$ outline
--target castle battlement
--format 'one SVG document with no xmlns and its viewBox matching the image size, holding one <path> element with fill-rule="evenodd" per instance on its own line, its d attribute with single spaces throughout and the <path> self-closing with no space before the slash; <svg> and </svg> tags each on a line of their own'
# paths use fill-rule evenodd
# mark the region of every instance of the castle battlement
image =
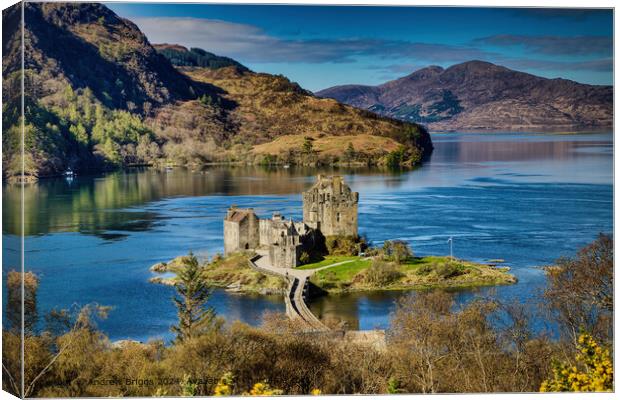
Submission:
<svg viewBox="0 0 620 400">
<path fill-rule="evenodd" d="M 315 229 L 320 229 L 324 236 L 340 235 L 349 236 L 357 236 L 358 226 L 357 213 L 358 215 L 358 208 L 359 194 L 351 190 L 349 186 L 345 184 L 342 176 L 335 176 L 327 177 L 319 174 L 316 183 L 307 191 L 302 194 L 303 202 L 303 219 L 306 224 Z"/>
</svg>

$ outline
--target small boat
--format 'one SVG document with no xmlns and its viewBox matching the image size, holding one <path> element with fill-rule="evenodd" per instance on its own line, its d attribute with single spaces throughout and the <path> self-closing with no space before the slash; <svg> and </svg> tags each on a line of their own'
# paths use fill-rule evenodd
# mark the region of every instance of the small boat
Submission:
<svg viewBox="0 0 620 400">
<path fill-rule="evenodd" d="M 66 177 L 73 177 L 77 174 L 70 168 L 69 168 L 62 174 Z"/>
<path fill-rule="evenodd" d="M 290 165 L 289 164 L 286 164 L 282 167 L 286 169 L 290 168 Z"/>
</svg>

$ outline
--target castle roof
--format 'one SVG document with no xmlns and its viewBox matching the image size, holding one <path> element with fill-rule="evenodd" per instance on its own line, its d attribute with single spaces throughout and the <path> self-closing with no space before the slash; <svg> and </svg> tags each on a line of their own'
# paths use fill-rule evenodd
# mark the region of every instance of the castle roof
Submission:
<svg viewBox="0 0 620 400">
<path fill-rule="evenodd" d="M 245 209 L 231 208 L 228 213 L 226 219 L 226 220 L 234 222 L 242 222 L 243 220 L 251 215 L 255 215 L 253 209 Z"/>
</svg>

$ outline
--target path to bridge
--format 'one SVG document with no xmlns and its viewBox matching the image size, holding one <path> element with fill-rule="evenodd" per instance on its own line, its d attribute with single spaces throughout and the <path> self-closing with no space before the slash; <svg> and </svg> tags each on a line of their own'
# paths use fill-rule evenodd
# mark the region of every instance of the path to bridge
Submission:
<svg viewBox="0 0 620 400">
<path fill-rule="evenodd" d="M 354 260 L 348 260 L 331 264 L 314 269 L 296 269 L 280 268 L 272 266 L 269 262 L 267 252 L 259 249 L 256 256 L 249 260 L 250 266 L 255 269 L 268 274 L 282 277 L 286 279 L 288 283 L 288 291 L 285 298 L 287 315 L 293 320 L 301 321 L 309 331 L 330 331 L 309 309 L 306 303 L 309 287 L 308 281 L 311 276 L 318 271 L 336 266 L 353 262 Z"/>
</svg>

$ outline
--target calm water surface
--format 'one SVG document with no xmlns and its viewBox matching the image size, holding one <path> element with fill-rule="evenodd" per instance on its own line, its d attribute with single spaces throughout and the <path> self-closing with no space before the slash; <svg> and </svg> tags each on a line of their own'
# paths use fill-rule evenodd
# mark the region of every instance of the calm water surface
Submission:
<svg viewBox="0 0 620 400">
<path fill-rule="evenodd" d="M 592 241 L 598 233 L 613 231 L 613 134 L 462 134 L 434 135 L 435 151 L 429 163 L 413 171 L 394 173 L 371 170 L 320 171 L 346 174 L 346 181 L 360 194 L 359 231 L 377 244 L 387 239 L 406 239 L 418 255 L 448 254 L 447 237 L 454 237 L 454 256 L 479 261 L 503 258 L 520 280 L 516 285 L 487 289 L 460 291 L 457 297 L 464 302 L 478 294 L 527 301 L 546 283 L 540 268 Z M 194 172 L 180 169 L 167 173 L 148 170 L 78 178 L 70 182 L 63 179 L 46 180 L 27 187 L 25 194 L 26 267 L 40 275 L 39 312 L 93 302 L 114 307 L 108 318 L 98 324 L 113 340 L 126 337 L 143 340 L 160 337 L 170 338 L 169 328 L 176 320 L 171 288 L 149 283 L 151 265 L 191 251 L 203 256 L 223 251 L 222 220 L 228 205 L 253 206 L 262 217 L 277 211 L 301 219 L 301 192 L 312 184 L 318 169 L 220 168 Z M 345 318 L 353 328 L 368 329 L 387 326 L 395 301 L 403 292 L 382 292 L 323 297 L 310 306 L 319 316 Z M 285 311 L 280 297 L 234 295 L 218 290 L 209 302 L 229 321 L 238 319 L 251 324 L 259 324 L 264 311 Z M 19 210 L 3 208 L 4 273 L 18 266 Z M 5 185 L 3 192 L 4 203 L 19 201 L 18 188 Z"/>
</svg>

